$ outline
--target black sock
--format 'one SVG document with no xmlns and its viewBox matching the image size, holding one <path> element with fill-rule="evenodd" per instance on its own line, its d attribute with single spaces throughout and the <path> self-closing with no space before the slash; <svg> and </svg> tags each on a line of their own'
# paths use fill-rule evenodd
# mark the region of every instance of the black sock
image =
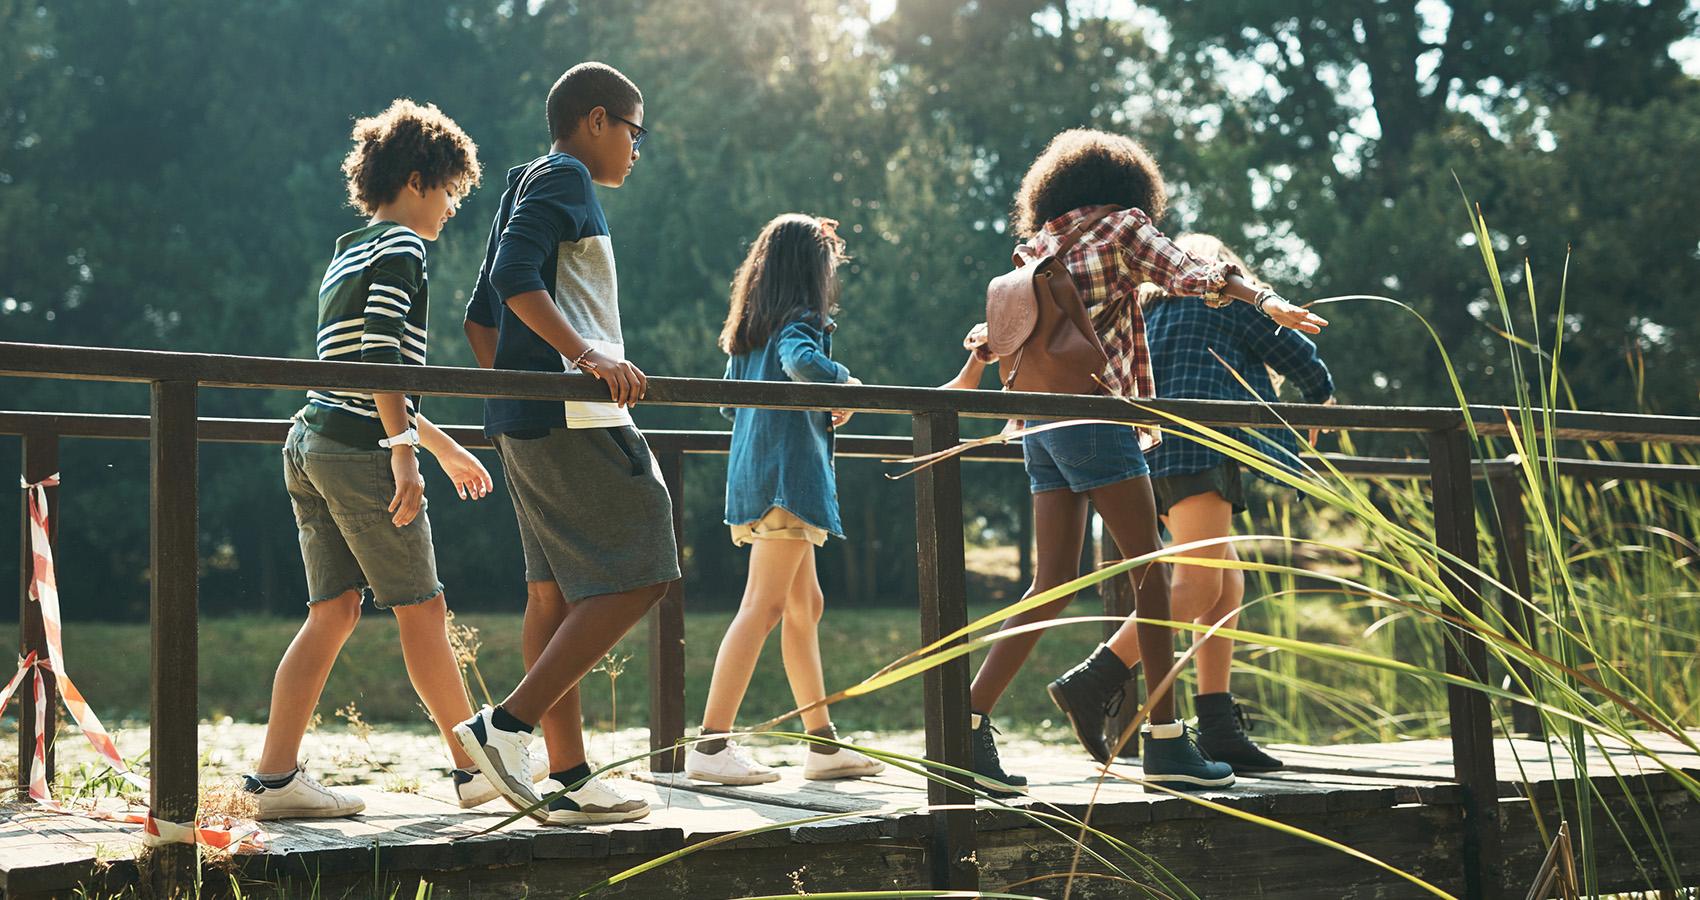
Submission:
<svg viewBox="0 0 1700 900">
<path fill-rule="evenodd" d="M 709 755 L 716 754 L 724 750 L 728 740 L 722 737 L 698 741 L 694 746 L 697 751 Z M 709 735 L 726 735 L 730 732 L 703 728 L 699 733 L 699 737 L 705 737 Z"/>
<path fill-rule="evenodd" d="M 255 774 L 255 779 L 260 785 L 268 789 L 277 789 L 287 786 L 293 779 L 299 770 L 291 769 L 287 773 L 277 774 Z"/>
<path fill-rule="evenodd" d="M 588 778 L 593 771 L 585 761 L 577 765 L 563 771 L 549 773 L 550 777 L 566 788 L 572 788 L 580 781 Z"/>
<path fill-rule="evenodd" d="M 830 755 L 838 752 L 841 748 L 835 745 L 809 742 L 809 752 L 824 755 Z M 829 724 L 821 729 L 811 730 L 807 732 L 810 736 L 837 741 L 836 731 L 833 725 Z"/>
<path fill-rule="evenodd" d="M 505 731 L 530 733 L 534 732 L 534 726 L 526 723 L 512 715 L 501 706 L 495 706 L 490 720 L 495 727 Z"/>
</svg>

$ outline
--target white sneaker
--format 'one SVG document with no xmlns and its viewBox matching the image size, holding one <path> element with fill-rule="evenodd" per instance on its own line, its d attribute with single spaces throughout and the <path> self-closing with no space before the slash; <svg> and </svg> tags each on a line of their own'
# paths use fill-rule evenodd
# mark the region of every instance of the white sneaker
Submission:
<svg viewBox="0 0 1700 900">
<path fill-rule="evenodd" d="M 759 763 L 750 755 L 748 749 L 732 740 L 728 739 L 723 749 L 716 753 L 703 753 L 695 744 L 688 750 L 686 762 L 686 775 L 691 779 L 729 785 L 746 785 L 778 781 L 781 777 L 777 770 Z"/>
<path fill-rule="evenodd" d="M 539 821 L 547 821 L 547 811 L 541 808 L 541 798 L 534 790 L 529 747 L 533 735 L 526 732 L 509 732 L 496 727 L 492 721 L 493 708 L 486 706 L 468 720 L 454 726 L 453 732 L 464 750 L 503 798 L 517 810 L 527 813 Z"/>
<path fill-rule="evenodd" d="M 866 777 L 880 774 L 886 767 L 886 763 L 841 746 L 836 752 L 827 754 L 815 752 L 811 749 L 805 751 L 804 778 L 808 780 L 829 780 Z"/>
<path fill-rule="evenodd" d="M 298 765 L 296 773 L 289 783 L 280 788 L 267 788 L 254 776 L 247 776 L 244 784 L 245 790 L 256 798 L 258 808 L 255 819 L 268 820 L 303 818 L 331 818 L 352 816 L 361 813 L 365 807 L 364 801 L 349 793 L 331 790 L 312 779 Z"/>
<path fill-rule="evenodd" d="M 463 809 L 470 809 L 481 805 L 502 796 L 484 772 L 480 770 L 467 774 L 456 768 L 451 773 L 459 806 Z M 548 778 L 548 762 L 528 747 L 529 764 L 533 783 L 538 784 Z"/>
<path fill-rule="evenodd" d="M 615 786 L 612 779 L 593 778 L 576 790 L 561 795 L 550 801 L 545 822 L 555 825 L 608 824 L 633 821 L 646 817 L 651 810 L 646 801 L 628 795 Z"/>
</svg>

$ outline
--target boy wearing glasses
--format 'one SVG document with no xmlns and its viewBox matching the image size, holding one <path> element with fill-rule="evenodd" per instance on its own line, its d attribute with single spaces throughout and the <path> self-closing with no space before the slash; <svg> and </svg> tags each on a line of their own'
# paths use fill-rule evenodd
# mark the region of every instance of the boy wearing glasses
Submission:
<svg viewBox="0 0 1700 900">
<path fill-rule="evenodd" d="M 511 171 L 464 327 L 480 366 L 510 369 L 591 374 L 608 384 L 612 402 L 486 400 L 484 426 L 499 450 L 519 525 L 528 586 L 522 645 L 527 674 L 499 706 L 485 708 L 453 729 L 462 746 L 509 802 L 522 811 L 539 805 L 526 750 L 536 728 L 543 728 L 552 776 L 570 790 L 531 814 L 549 824 L 571 825 L 631 821 L 648 815 L 649 806 L 602 779 L 588 780 L 577 684 L 680 576 L 669 495 L 642 434 L 635 428 L 628 409 L 645 394 L 645 375 L 624 358 L 613 252 L 595 187 L 618 188 L 632 171 L 644 135 L 642 94 L 622 73 L 602 63 L 582 63 L 562 74 L 547 97 L 551 152 Z"/>
</svg>

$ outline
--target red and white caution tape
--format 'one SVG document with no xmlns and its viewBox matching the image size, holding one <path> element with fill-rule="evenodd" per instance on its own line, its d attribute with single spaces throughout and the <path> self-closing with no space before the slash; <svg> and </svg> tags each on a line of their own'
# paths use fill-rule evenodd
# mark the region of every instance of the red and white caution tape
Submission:
<svg viewBox="0 0 1700 900">
<path fill-rule="evenodd" d="M 97 809 L 68 809 L 54 801 L 46 780 L 47 703 L 43 670 L 55 672 L 59 693 L 69 713 L 101 758 L 129 783 L 141 790 L 149 790 L 149 780 L 130 771 L 101 722 L 68 675 L 64 661 L 61 612 L 49 534 L 46 488 L 59 485 L 58 473 L 34 483 L 23 482 L 27 502 L 32 559 L 29 597 L 39 604 L 49 658 L 41 660 L 33 650 L 21 662 L 18 670 L 0 696 L 1 711 L 28 672 L 35 670 L 34 693 L 36 731 L 29 794 L 39 805 L 58 813 L 144 825 L 144 842 L 151 846 L 174 843 L 199 843 L 218 848 L 249 846 L 262 849 L 263 834 L 254 822 L 221 816 L 216 823 L 189 825 L 168 822 L 138 813 L 120 813 Z"/>
</svg>

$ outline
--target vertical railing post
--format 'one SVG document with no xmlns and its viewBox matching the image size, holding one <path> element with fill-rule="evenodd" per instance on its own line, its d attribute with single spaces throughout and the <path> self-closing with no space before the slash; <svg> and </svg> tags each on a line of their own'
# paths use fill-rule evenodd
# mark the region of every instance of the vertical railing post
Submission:
<svg viewBox="0 0 1700 900">
<path fill-rule="evenodd" d="M 1530 607 L 1517 598 L 1531 598 L 1531 578 L 1527 520 L 1521 479 L 1515 473 L 1508 475 L 1496 475 L 1489 480 L 1498 526 L 1495 532 L 1498 579 L 1511 590 L 1500 594 L 1501 612 L 1508 624 L 1530 647 L 1534 646 L 1535 617 Z M 1513 729 L 1519 734 L 1538 735 L 1543 731 L 1539 711 L 1529 704 L 1516 703 L 1512 708 Z M 1531 672 L 1527 664 L 1513 663 L 1516 683 L 1530 684 Z"/>
<path fill-rule="evenodd" d="M 1487 693 L 1464 686 L 1450 684 L 1447 690 L 1454 769 L 1463 793 L 1463 843 L 1461 856 L 1468 900 L 1496 900 L 1501 895 L 1500 868 L 1502 861 L 1491 710 Z M 1479 618 L 1483 609 L 1479 578 L 1470 569 L 1479 565 L 1472 472 L 1472 449 L 1467 434 L 1459 429 L 1428 432 L 1428 442 L 1437 547 L 1457 558 L 1440 560 L 1446 588 L 1467 613 Z M 1446 672 L 1483 683 L 1487 680 L 1487 645 L 1471 634 L 1459 633 L 1446 640 Z"/>
<path fill-rule="evenodd" d="M 684 735 L 685 675 L 684 580 L 682 576 L 672 584 L 650 615 L 649 629 L 650 739 L 650 768 L 652 772 L 669 773 L 682 771 L 682 751 L 679 744 Z M 684 515 L 683 450 L 671 447 L 659 455 L 661 471 L 671 498 L 674 529 L 682 574 L 684 566 Z"/>
<path fill-rule="evenodd" d="M 150 623 L 152 637 L 150 758 L 151 770 L 150 815 L 165 822 L 187 824 L 196 821 L 198 776 L 198 451 L 197 384 L 192 381 L 159 381 L 152 384 L 150 460 L 150 560 L 151 578 Z M 152 850 L 151 877 L 157 896 L 178 896 L 193 893 L 198 876 L 197 845 L 170 844 Z"/>
<path fill-rule="evenodd" d="M 40 660 L 49 659 L 40 605 L 30 598 L 34 555 L 27 499 L 21 503 L 20 608 L 20 658 L 34 651 Z M 31 779 L 37 727 L 31 675 L 20 682 L 17 782 L 17 791 L 20 799 L 27 795 Z M 22 436 L 22 475 L 25 483 L 35 483 L 59 471 L 59 439 L 57 433 L 29 432 Z M 55 771 L 55 741 L 58 718 L 57 674 L 45 667 L 37 667 L 32 675 L 43 679 L 46 699 L 44 779 L 51 784 Z M 48 510 L 48 550 L 55 544 L 59 521 L 58 487 L 45 488 Z"/>
<path fill-rule="evenodd" d="M 916 473 L 917 553 L 923 644 L 929 644 L 967 624 L 960 462 L 952 456 Z M 978 890 L 978 871 L 973 855 L 975 843 L 972 793 L 957 784 L 929 781 L 928 801 L 931 806 L 956 805 L 965 808 L 936 811 L 932 814 L 928 856 L 932 887 L 941 890 Z M 924 675 L 924 705 L 927 759 L 971 771 L 968 656 L 962 656 L 928 670 Z M 918 413 L 913 416 L 914 452 L 918 457 L 957 446 L 960 427 L 955 413 Z"/>
</svg>

